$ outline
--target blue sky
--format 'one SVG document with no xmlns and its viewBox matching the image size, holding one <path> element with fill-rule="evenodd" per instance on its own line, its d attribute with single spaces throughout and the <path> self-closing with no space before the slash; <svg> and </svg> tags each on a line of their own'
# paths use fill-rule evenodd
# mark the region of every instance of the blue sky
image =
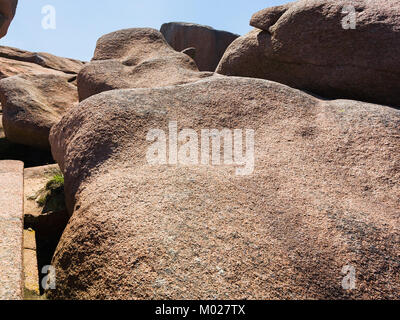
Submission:
<svg viewBox="0 0 400 320">
<path fill-rule="evenodd" d="M 16 16 L 6 37 L 0 40 L 0 45 L 10 46 L 31 51 L 40 51 L 52 53 L 61 56 L 85 60 L 91 60 L 97 39 L 104 34 L 124 28 L 141 27 L 150 27 L 159 29 L 162 23 L 174 21 L 192 22 L 209 25 L 215 28 L 237 33 L 242 35 L 251 30 L 249 23 L 252 14 L 259 10 L 264 8 L 289 2 L 288 0 L 153 0 L 19 0 L 19 3 Z M 42 28 L 42 21 L 45 16 L 42 12 L 42 7 L 51 4 L 56 10 L 56 29 L 50 29 L 46 30 Z"/>
</svg>

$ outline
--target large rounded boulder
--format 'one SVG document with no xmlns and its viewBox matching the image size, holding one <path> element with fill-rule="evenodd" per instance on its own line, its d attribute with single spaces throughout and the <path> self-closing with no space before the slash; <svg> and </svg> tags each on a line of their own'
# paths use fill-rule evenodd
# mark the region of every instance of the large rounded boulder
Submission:
<svg viewBox="0 0 400 320">
<path fill-rule="evenodd" d="M 134 28 L 117 31 L 103 36 L 98 41 L 93 59 L 78 73 L 78 81 L 79 99 L 83 100 L 93 95 L 109 90 L 129 88 L 147 88 L 182 84 L 192 82 L 213 75 L 208 72 L 200 73 L 194 61 L 188 55 L 178 52 L 171 48 L 159 31 L 148 28 Z"/>
<path fill-rule="evenodd" d="M 216 71 L 224 75 L 253 77 L 277 81 L 290 86 L 312 92 L 328 98 L 347 98 L 397 106 L 400 106 L 400 0 L 382 1 L 377 0 L 353 1 L 300 0 L 286 5 L 263 10 L 252 17 L 251 23 L 256 29 L 233 42 L 227 50 Z"/>
<path fill-rule="evenodd" d="M 48 291 L 48 297 L 55 299 L 371 299 L 400 299 L 399 245 L 400 237 L 400 111 L 389 107 L 347 100 L 325 101 L 278 83 L 258 79 L 218 77 L 187 84 L 160 88 L 115 90 L 101 93 L 83 101 L 52 128 L 50 138 L 53 154 L 64 172 L 66 197 L 71 217 L 53 258 L 57 276 L 57 289 Z M 354 289 L 348 280 L 354 274 Z"/>
<path fill-rule="evenodd" d="M 60 72 L 52 71 L 52 73 L 36 74 L 23 74 L 6 78 L 0 81 L 0 98 L 2 106 L 4 131 L 8 140 L 16 143 L 44 149 L 49 149 L 50 147 L 48 139 L 50 130 L 52 126 L 60 121 L 65 112 L 71 108 L 78 102 L 77 87 L 71 83 L 75 78 Z"/>
</svg>

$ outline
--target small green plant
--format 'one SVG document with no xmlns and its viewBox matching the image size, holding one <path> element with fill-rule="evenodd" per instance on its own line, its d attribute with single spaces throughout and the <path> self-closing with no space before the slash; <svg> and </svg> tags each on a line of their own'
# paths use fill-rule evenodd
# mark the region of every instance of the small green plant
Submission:
<svg viewBox="0 0 400 320">
<path fill-rule="evenodd" d="M 36 200 L 39 206 L 43 207 L 43 213 L 52 212 L 56 212 L 65 210 L 64 189 L 64 177 L 61 172 L 55 174 L 37 194 L 29 198 L 31 200 Z"/>
<path fill-rule="evenodd" d="M 52 179 L 51 180 L 47 182 L 46 187 L 47 190 L 55 190 L 62 187 L 63 189 L 64 185 L 64 178 L 63 174 L 59 173 L 55 175 L 54 175 Z"/>
</svg>

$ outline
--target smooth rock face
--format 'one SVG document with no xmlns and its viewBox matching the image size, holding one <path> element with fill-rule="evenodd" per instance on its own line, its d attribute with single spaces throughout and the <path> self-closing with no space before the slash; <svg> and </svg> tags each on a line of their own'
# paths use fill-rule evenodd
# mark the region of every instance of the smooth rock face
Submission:
<svg viewBox="0 0 400 320">
<path fill-rule="evenodd" d="M 149 28 L 124 29 L 105 35 L 98 40 L 94 56 L 91 62 L 82 69 L 78 75 L 78 83 L 79 99 L 83 100 L 93 95 L 109 90 L 127 88 L 146 88 L 168 86 L 192 82 L 213 75 L 207 72 L 199 73 L 194 61 L 184 53 L 177 52 L 170 47 L 160 32 Z"/>
<path fill-rule="evenodd" d="M 19 161 L 10 161 L 0 161 L 0 256 L 0 300 L 21 300 L 23 297 L 23 246 L 23 170 L 24 164 Z"/>
<path fill-rule="evenodd" d="M 3 38 L 7 33 L 10 25 L 15 15 L 18 0 L 0 0 L 0 38 Z"/>
<path fill-rule="evenodd" d="M 7 78 L 0 81 L 0 98 L 3 110 L 3 121 L 4 131 L 7 139 L 15 143 L 46 149 L 50 147 L 48 139 L 50 128 L 57 123 L 68 109 L 72 108 L 74 104 L 78 102 L 78 96 L 76 86 L 70 83 L 71 76 L 60 73 L 61 74 L 43 74 L 21 75 Z"/>
<path fill-rule="evenodd" d="M 325 101 L 277 83 L 255 79 L 219 77 L 181 86 L 147 89 L 119 90 L 102 93 L 82 102 L 53 127 L 50 137 L 53 154 L 64 172 L 67 201 L 73 214 L 55 253 L 52 263 L 57 270 L 57 289 L 48 291 L 50 298 L 90 299 L 346 299 L 400 298 L 399 245 L 400 237 L 400 111 L 389 107 L 346 100 Z M 183 165 L 151 165 L 145 160 L 148 149 L 154 141 L 145 140 L 150 130 L 162 129 L 168 139 L 170 121 L 177 121 L 178 129 L 194 129 L 199 136 L 202 129 L 254 129 L 255 167 L 252 175 L 237 177 L 233 166 Z M 356 269 L 356 289 L 346 291 L 342 286 L 346 275 L 341 272 L 346 265 Z"/>
<path fill-rule="evenodd" d="M 0 46 L 0 57 L 8 59 L 15 60 L 14 62 L 19 61 L 41 66 L 45 68 L 64 72 L 70 74 L 77 74 L 85 64 L 81 61 L 73 59 L 60 57 L 48 53 L 40 52 L 31 52 L 11 47 Z M 0 61 L 4 61 L 2 58 Z"/>
<path fill-rule="evenodd" d="M 251 24 L 265 30 L 257 29 L 238 39 L 228 48 L 217 69 L 218 74 L 253 77 L 272 80 L 315 93 L 328 98 L 349 98 L 391 105 L 400 106 L 400 59 L 400 1 L 396 0 L 390 2 L 375 0 L 350 2 L 356 7 L 356 29 L 344 29 L 341 22 L 347 20 L 348 14 L 342 12 L 348 1 L 303 0 L 287 5 L 287 11 L 282 13 L 282 7 L 264 10 L 253 17 Z"/>
<path fill-rule="evenodd" d="M 177 51 L 181 51 L 187 48 L 193 47 L 196 48 L 196 54 L 195 61 L 200 71 L 209 71 L 214 72 L 219 62 L 225 51 L 232 42 L 240 36 L 238 35 L 224 31 L 216 30 L 208 26 L 200 25 L 191 23 L 175 22 L 163 24 L 160 30 L 169 44 Z"/>
</svg>

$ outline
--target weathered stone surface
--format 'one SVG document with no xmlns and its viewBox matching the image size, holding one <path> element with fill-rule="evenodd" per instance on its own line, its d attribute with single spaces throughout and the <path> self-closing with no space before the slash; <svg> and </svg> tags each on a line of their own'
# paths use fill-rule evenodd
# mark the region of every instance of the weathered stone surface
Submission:
<svg viewBox="0 0 400 320">
<path fill-rule="evenodd" d="M 0 57 L 0 79 L 2 79 L 13 76 L 21 74 L 37 74 L 41 73 L 54 74 L 58 75 L 64 73 L 51 69 L 42 67 L 36 64 L 22 61 L 5 58 Z"/>
<path fill-rule="evenodd" d="M 24 200 L 24 222 L 25 228 L 31 228 L 36 231 L 38 240 L 44 239 L 48 242 L 52 240 L 56 239 L 57 243 L 68 221 L 68 215 L 65 210 L 63 194 L 60 194 L 62 203 L 58 203 L 59 197 L 56 200 L 54 193 L 52 196 L 52 203 L 49 205 L 42 205 L 38 203 L 45 193 L 46 184 L 56 175 L 61 173 L 57 164 L 24 169 Z"/>
<path fill-rule="evenodd" d="M 189 83 L 212 75 L 212 73 L 199 73 L 194 61 L 186 55 L 171 48 L 165 40 L 161 33 L 154 29 L 142 28 L 121 30 L 105 35 L 98 40 L 93 60 L 84 67 L 78 75 L 78 83 L 79 99 L 83 100 L 95 94 L 109 90 L 127 88 L 142 88 L 157 87 Z"/>
<path fill-rule="evenodd" d="M 276 23 L 283 14 L 289 9 L 292 4 L 293 3 L 289 3 L 289 4 L 264 9 L 254 14 L 251 19 L 250 24 L 250 25 L 254 27 L 262 30 L 269 31 L 269 28 Z"/>
<path fill-rule="evenodd" d="M 267 31 L 255 30 L 233 42 L 227 50 L 216 71 L 224 75 L 253 77 L 272 80 L 297 88 L 310 91 L 328 98 L 348 98 L 398 106 L 400 105 L 400 59 L 400 1 L 396 0 L 388 2 L 375 0 L 363 1 L 351 1 L 301 0 L 291 4 L 275 23 L 268 28 L 281 13 L 275 8 L 265 11 L 265 18 L 259 13 L 258 24 L 253 20 L 252 24 L 268 30 Z M 347 15 L 343 13 L 343 8 L 352 3 L 356 9 L 356 29 L 343 29 L 342 22 Z"/>
<path fill-rule="evenodd" d="M 192 47 L 196 48 L 196 54 L 195 61 L 200 71 L 209 71 L 214 72 L 219 62 L 225 51 L 232 42 L 239 37 L 239 35 L 224 31 L 216 30 L 211 27 L 207 26 L 190 23 L 176 22 L 163 24 L 160 30 L 166 40 L 175 50 L 180 51 Z"/>
<path fill-rule="evenodd" d="M 81 70 L 84 65 L 85 64 L 81 61 L 73 59 L 60 57 L 48 53 L 40 52 L 31 52 L 11 47 L 0 46 L 0 57 L 3 58 L 24 62 L 40 66 L 44 68 L 51 69 L 59 71 L 70 74 L 77 74 Z"/>
<path fill-rule="evenodd" d="M 74 106 L 78 99 L 77 88 L 69 82 L 72 76 L 60 73 L 61 74 L 43 74 L 21 75 L 7 78 L 0 81 L 0 98 L 3 110 L 3 123 L 5 134 L 8 140 L 17 143 L 45 149 L 49 147 L 48 136 L 51 127 L 58 122 L 66 111 Z"/>
<path fill-rule="evenodd" d="M 38 193 L 45 187 L 47 182 L 56 174 L 59 173 L 59 167 L 57 164 L 49 165 L 29 168 L 24 169 L 24 210 L 26 221 L 29 215 L 29 219 L 38 218 L 42 213 L 43 208 L 39 206 L 36 200 Z"/>
<path fill-rule="evenodd" d="M 110 91 L 92 97 L 82 102 L 53 127 L 50 137 L 53 154 L 65 173 L 66 198 L 73 213 L 52 261 L 57 271 L 57 289 L 49 291 L 50 298 L 87 299 L 323 299 L 399 299 L 400 285 L 399 261 L 400 215 L 400 111 L 384 106 L 345 100 L 325 101 L 278 83 L 255 79 L 221 77 L 208 79 L 185 85 L 161 88 Z M 145 159 L 150 144 L 145 138 L 151 129 L 162 129 L 168 137 L 169 121 L 177 121 L 178 129 L 194 129 L 200 136 L 200 130 L 210 128 L 255 129 L 255 167 L 252 175 L 236 177 L 234 166 L 180 165 L 149 165 Z M 343 290 L 341 272 L 347 264 L 356 269 L 356 290 Z"/>
<path fill-rule="evenodd" d="M 7 33 L 10 25 L 15 15 L 18 0 L 0 0 L 0 38 L 3 38 Z"/>
<path fill-rule="evenodd" d="M 37 264 L 36 268 L 40 271 L 46 266 L 50 265 L 52 257 L 65 227 L 69 217 L 65 209 L 63 189 L 62 185 L 56 187 L 53 176 L 61 174 L 57 165 L 48 165 L 46 166 L 45 166 L 24 169 L 24 185 L 25 197 L 24 228 L 34 230 L 37 250 Z M 35 290 L 26 290 L 25 298 L 38 300 L 44 298 Z M 42 285 L 45 274 L 40 273 L 37 283 Z M 28 255 L 33 256 L 33 251 L 28 251 Z M 33 265 L 29 264 L 28 268 L 34 269 Z"/>
<path fill-rule="evenodd" d="M 0 161 L 0 255 L 0 300 L 18 300 L 23 298 L 23 259 L 22 255 L 23 241 L 23 163 L 18 161 Z"/>
</svg>

